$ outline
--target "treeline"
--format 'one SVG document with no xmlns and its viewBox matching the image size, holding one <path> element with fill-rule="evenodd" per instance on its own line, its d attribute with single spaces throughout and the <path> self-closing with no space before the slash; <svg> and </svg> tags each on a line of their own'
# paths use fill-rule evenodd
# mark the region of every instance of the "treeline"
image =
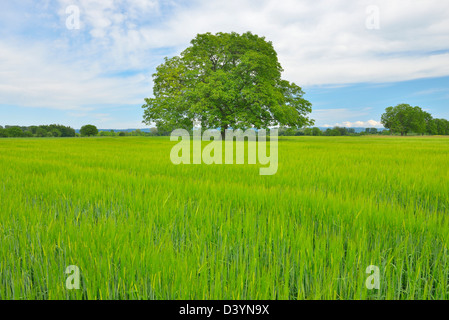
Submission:
<svg viewBox="0 0 449 320">
<path fill-rule="evenodd" d="M 445 119 L 432 119 L 427 129 L 427 133 L 429 134 L 436 135 L 449 135 L 449 121 Z"/>
<path fill-rule="evenodd" d="M 431 114 L 423 110 L 419 106 L 413 107 L 407 104 L 400 104 L 394 107 L 388 107 L 382 115 L 381 122 L 384 126 L 386 128 L 390 129 L 392 133 L 400 134 L 403 136 L 412 133 L 423 135 L 427 134 L 430 135 L 449 135 L 449 121 L 445 119 L 434 119 Z"/>
<path fill-rule="evenodd" d="M 281 127 L 278 132 L 279 132 L 279 136 L 352 136 L 375 135 L 389 135 L 391 131 L 385 130 L 379 130 L 376 128 L 366 128 L 365 131 L 358 132 L 353 128 L 339 127 L 337 126 L 332 128 L 328 128 L 324 131 L 317 127 L 309 128 L 302 128 L 298 129 Z"/>
<path fill-rule="evenodd" d="M 137 129 L 133 131 L 116 131 L 112 130 L 108 131 L 100 131 L 98 135 L 101 136 L 168 136 L 172 133 L 168 132 L 159 132 L 156 128 L 152 128 L 151 127 L 150 132 L 143 131 L 139 129 Z"/>
<path fill-rule="evenodd" d="M 61 125 L 53 124 L 51 125 L 29 126 L 0 126 L 0 138 L 41 137 L 76 137 L 99 136 L 169 136 L 171 132 L 160 131 L 156 128 L 151 128 L 149 133 L 139 129 L 132 131 L 116 131 L 112 130 L 108 131 L 98 131 L 96 127 L 91 125 L 87 125 L 82 127 L 79 134 L 73 128 Z"/>
<path fill-rule="evenodd" d="M 61 125 L 54 124 L 50 125 L 32 126 L 27 127 L 21 126 L 5 126 L 4 128 L 0 125 L 0 137 L 6 138 L 11 137 L 13 138 L 18 137 L 75 137 L 76 135 L 75 129 Z"/>
</svg>

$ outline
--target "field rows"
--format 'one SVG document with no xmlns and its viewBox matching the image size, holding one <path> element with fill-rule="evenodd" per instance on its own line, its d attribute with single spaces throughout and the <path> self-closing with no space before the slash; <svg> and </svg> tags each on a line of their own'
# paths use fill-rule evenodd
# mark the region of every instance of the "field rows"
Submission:
<svg viewBox="0 0 449 320">
<path fill-rule="evenodd" d="M 279 143 L 279 170 L 275 176 L 260 176 L 258 165 L 173 165 L 170 160 L 171 142 L 166 138 L 123 138 L 55 139 L 2 139 L 0 143 L 0 299 L 385 299 L 449 299 L 448 215 L 449 211 L 449 138 L 331 137 L 302 137 L 282 138 Z M 79 266 L 82 279 L 81 290 L 67 290 L 65 268 L 70 265 Z M 381 273 L 381 290 L 367 290 L 365 283 L 368 276 L 365 271 L 369 265 L 379 266 Z"/>
</svg>

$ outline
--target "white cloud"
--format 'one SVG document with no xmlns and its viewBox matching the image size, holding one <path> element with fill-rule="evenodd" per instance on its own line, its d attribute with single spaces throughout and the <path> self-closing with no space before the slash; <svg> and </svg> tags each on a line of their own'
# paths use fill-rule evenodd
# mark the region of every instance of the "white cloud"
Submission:
<svg viewBox="0 0 449 320">
<path fill-rule="evenodd" d="M 342 127 L 372 127 L 381 128 L 384 126 L 379 122 L 374 120 L 358 120 L 362 118 L 369 118 L 371 116 L 371 112 L 372 108 L 367 107 L 365 108 L 358 108 L 357 110 L 345 108 L 329 109 L 317 109 L 313 111 L 311 117 L 316 120 L 316 125 L 323 127 L 333 127 L 337 126 Z M 352 119 L 357 119 L 357 120 L 347 121 Z"/>
<path fill-rule="evenodd" d="M 59 21 L 54 22 L 53 30 L 59 36 L 33 40 L 19 34 L 0 40 L 0 104 L 53 108 L 93 113 L 100 107 L 135 104 L 137 108 L 151 92 L 151 74 L 166 54 L 176 54 L 185 48 L 197 33 L 210 32 L 251 32 L 265 36 L 274 44 L 287 79 L 301 85 L 335 85 L 364 82 L 388 82 L 449 75 L 449 2 L 438 0 L 367 0 L 357 1 L 329 0 L 304 1 L 290 0 L 234 0 L 222 1 L 196 0 L 189 2 L 146 0 L 58 0 Z M 355 112 L 345 109 L 314 111 L 313 117 L 320 123 L 343 123 L 348 120 L 368 118 L 366 111 Z M 81 14 L 81 31 L 65 30 L 66 9 L 67 5 L 79 5 Z M 366 8 L 370 5 L 378 5 L 380 12 L 380 30 L 368 30 L 365 25 L 367 17 Z M 51 8 L 48 1 L 39 10 Z M 132 75 L 122 76 L 129 70 L 133 71 Z M 106 121 L 109 116 L 100 118 Z"/>
<path fill-rule="evenodd" d="M 103 76 L 101 68 L 95 64 L 82 61 L 77 61 L 65 63 L 61 61 L 52 61 L 45 48 L 36 45 L 32 49 L 32 55 L 16 47 L 9 46 L 0 41 L 0 61 L 2 61 L 2 69 L 0 73 L 0 104 L 11 105 L 21 105 L 31 107 L 41 107 L 65 110 L 90 110 L 90 106 L 142 104 L 144 95 L 150 91 L 149 87 L 151 83 L 149 77 L 142 74 L 131 76 L 124 78 Z"/>
<path fill-rule="evenodd" d="M 188 9 L 179 10 L 160 28 L 150 28 L 144 32 L 155 34 L 156 38 L 167 39 L 159 44 L 185 45 L 197 33 L 206 32 L 231 31 L 244 32 L 250 30 L 257 34 L 264 35 L 273 42 L 288 79 L 304 85 L 353 83 L 360 82 L 388 82 L 449 75 L 449 53 L 432 54 L 428 53 L 449 49 L 449 3 L 436 0 L 396 1 L 379 0 L 369 1 L 326 1 L 300 2 L 293 0 L 275 1 L 271 0 L 259 1 L 249 1 L 233 0 L 218 3 L 206 0 L 198 0 Z M 381 25 L 379 30 L 367 30 L 366 25 L 366 9 L 368 5 L 375 5 L 379 7 Z"/>
<path fill-rule="evenodd" d="M 273 42 L 288 79 L 301 85 L 334 84 L 368 82 L 391 82 L 449 75 L 449 7 L 449 3 L 438 0 L 417 0 L 412 2 L 405 0 L 366 0 L 362 1 L 320 0 L 309 2 L 300 2 L 296 0 L 232 0 L 224 1 L 194 0 L 187 6 L 171 2 L 170 13 L 161 17 L 160 3 L 154 1 L 109 0 L 105 1 L 78 0 L 86 26 L 98 43 L 105 45 L 99 48 L 108 51 L 116 57 L 113 61 L 116 66 L 129 65 L 142 68 L 148 66 L 148 50 L 163 47 L 174 47 L 181 51 L 197 33 L 210 32 L 250 31 L 266 37 Z M 366 28 L 367 13 L 366 8 L 373 5 L 378 6 L 380 15 L 380 30 L 370 30 Z M 72 4 L 73 0 L 60 0 L 61 5 Z M 147 23 L 158 18 L 162 18 L 159 23 Z"/>
<path fill-rule="evenodd" d="M 383 128 L 383 126 L 380 122 L 373 120 L 370 120 L 366 121 L 359 121 L 351 122 L 347 121 L 340 123 L 336 123 L 332 125 L 327 124 L 322 127 L 329 127 L 329 128 L 337 126 L 340 127 L 354 128 L 355 127 L 361 127 L 365 128 L 368 127 Z"/>
<path fill-rule="evenodd" d="M 434 88 L 432 89 L 424 90 L 416 92 L 413 94 L 418 96 L 421 95 L 431 95 L 436 93 L 440 93 L 449 92 L 449 88 Z"/>
<path fill-rule="evenodd" d="M 337 108 L 335 109 L 314 109 L 311 117 L 317 121 L 315 122 L 319 124 L 322 123 L 330 123 L 343 122 L 349 119 L 358 119 L 369 116 L 369 112 L 370 108 L 366 108 L 360 109 L 357 112 L 352 109 L 344 108 Z"/>
</svg>

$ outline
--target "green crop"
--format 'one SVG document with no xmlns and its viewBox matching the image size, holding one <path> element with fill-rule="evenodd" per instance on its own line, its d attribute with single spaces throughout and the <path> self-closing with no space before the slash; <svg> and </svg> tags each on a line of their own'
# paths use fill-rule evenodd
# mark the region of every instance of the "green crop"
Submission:
<svg viewBox="0 0 449 320">
<path fill-rule="evenodd" d="M 172 165 L 169 152 L 175 143 L 165 138 L 126 138 L 48 139 L 4 139 L 0 141 L 0 299 L 449 299 L 449 293 L 449 138 L 337 137 L 304 137 L 284 138 L 279 141 L 279 169 L 275 176 L 259 176 L 259 165 Z M 81 290 L 67 290 L 64 270 L 70 265 L 78 266 L 81 273 Z M 366 268 L 372 264 L 380 268 L 380 289 L 368 290 L 365 284 L 367 277 Z"/>
</svg>

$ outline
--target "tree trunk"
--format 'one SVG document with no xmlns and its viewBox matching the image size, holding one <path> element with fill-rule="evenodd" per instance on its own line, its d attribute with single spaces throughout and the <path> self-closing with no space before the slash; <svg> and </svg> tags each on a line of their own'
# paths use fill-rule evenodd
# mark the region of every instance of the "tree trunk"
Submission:
<svg viewBox="0 0 449 320">
<path fill-rule="evenodd" d="M 222 125 L 221 130 L 221 134 L 222 140 L 225 140 L 226 132 L 227 128 L 228 130 L 228 125 Z"/>
</svg>

